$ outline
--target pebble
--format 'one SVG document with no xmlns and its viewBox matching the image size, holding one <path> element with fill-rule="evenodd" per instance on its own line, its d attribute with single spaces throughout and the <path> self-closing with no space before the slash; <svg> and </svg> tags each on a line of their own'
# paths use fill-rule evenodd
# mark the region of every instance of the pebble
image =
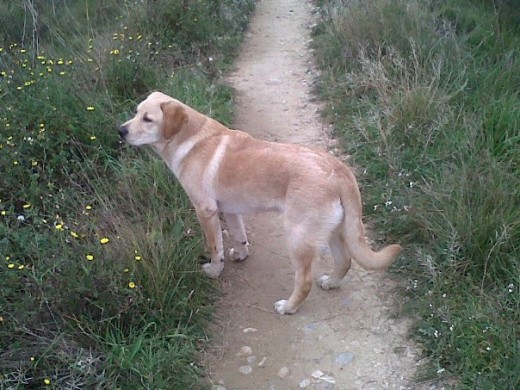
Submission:
<svg viewBox="0 0 520 390">
<path fill-rule="evenodd" d="M 237 356 L 247 356 L 252 355 L 252 351 L 251 347 L 247 346 L 242 346 L 240 350 L 236 355 Z"/>
<path fill-rule="evenodd" d="M 248 375 L 252 373 L 253 368 L 249 365 L 244 365 L 246 366 L 241 366 L 238 371 L 243 374 L 246 375 Z"/>
<path fill-rule="evenodd" d="M 258 331 L 258 329 L 250 327 L 243 329 L 243 333 L 253 333 Z"/>
<path fill-rule="evenodd" d="M 249 364 L 254 364 L 256 360 L 256 356 L 252 355 L 251 355 L 246 358 L 248 359 L 246 359 Z"/>
<path fill-rule="evenodd" d="M 289 368 L 284 366 L 285 367 L 280 368 L 280 370 L 278 372 L 278 377 L 282 378 L 282 379 L 287 377 L 289 374 Z"/>
<path fill-rule="evenodd" d="M 341 367 L 342 368 L 346 365 L 352 362 L 354 358 L 354 355 L 348 352 L 344 352 L 339 354 L 338 354 L 335 359 L 335 363 Z"/>
<path fill-rule="evenodd" d="M 336 382 L 336 381 L 332 376 L 328 375 L 327 375 L 320 370 L 315 370 L 311 375 L 313 378 L 318 379 L 331 384 L 335 384 Z"/>
<path fill-rule="evenodd" d="M 299 387 L 302 388 L 306 388 L 310 386 L 311 382 L 309 379 L 304 379 L 306 380 L 302 380 L 299 384 Z"/>
<path fill-rule="evenodd" d="M 317 329 L 317 324 L 313 323 L 311 323 L 304 326 L 303 329 L 305 333 L 309 333 Z"/>
<path fill-rule="evenodd" d="M 267 357 L 263 357 L 259 363 L 258 362 L 258 367 L 262 368 L 265 367 L 267 359 Z"/>
</svg>

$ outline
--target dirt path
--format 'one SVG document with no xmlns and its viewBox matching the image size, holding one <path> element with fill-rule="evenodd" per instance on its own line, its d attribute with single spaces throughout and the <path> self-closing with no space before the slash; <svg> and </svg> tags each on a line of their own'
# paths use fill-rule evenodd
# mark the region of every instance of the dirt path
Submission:
<svg viewBox="0 0 520 390">
<path fill-rule="evenodd" d="M 419 354 L 405 337 L 407 325 L 404 321 L 388 318 L 392 305 L 392 283 L 387 274 L 363 272 L 357 267 L 351 270 L 338 290 L 324 291 L 314 285 L 310 296 L 294 316 L 276 314 L 272 305 L 279 299 L 287 299 L 293 289 L 293 271 L 286 252 L 280 217 L 272 213 L 247 218 L 251 255 L 244 263 L 228 263 L 221 277 L 224 295 L 217 312 L 217 323 L 213 329 L 216 341 L 208 356 L 207 367 L 214 389 L 351 389 L 402 389 L 413 388 L 410 382 Z M 257 3 L 257 11 L 230 82 L 238 91 L 236 127 L 249 132 L 258 138 L 326 147 L 327 135 L 319 118 L 317 105 L 311 102 L 310 85 L 314 74 L 308 47 L 312 10 L 311 1 L 293 0 L 264 0 Z M 332 268 L 332 261 L 326 256 L 314 263 L 313 271 L 316 278 Z"/>
</svg>

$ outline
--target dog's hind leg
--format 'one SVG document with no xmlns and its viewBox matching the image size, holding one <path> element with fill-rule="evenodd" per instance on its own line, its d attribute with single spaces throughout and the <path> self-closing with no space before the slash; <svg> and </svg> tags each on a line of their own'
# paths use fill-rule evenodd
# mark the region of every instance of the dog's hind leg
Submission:
<svg viewBox="0 0 520 390">
<path fill-rule="evenodd" d="M 288 300 L 280 300 L 275 303 L 275 310 L 281 314 L 294 314 L 305 299 L 306 299 L 310 292 L 312 287 L 312 262 L 317 253 L 317 248 L 302 242 L 302 245 L 290 245 L 289 250 L 289 255 L 295 269 L 295 282 L 293 292 Z"/>
<path fill-rule="evenodd" d="M 234 247 L 230 249 L 229 256 L 232 261 L 242 261 L 246 259 L 249 255 L 249 251 L 248 247 L 249 245 L 245 228 L 243 221 L 242 216 L 237 214 L 230 214 L 224 213 L 224 217 L 227 223 L 227 226 L 235 243 Z"/>
<path fill-rule="evenodd" d="M 322 288 L 327 290 L 339 287 L 340 282 L 349 270 L 351 266 L 351 258 L 346 245 L 339 231 L 332 231 L 332 234 L 329 240 L 329 244 L 334 261 L 334 269 L 332 275 L 324 275 L 319 279 L 318 284 Z"/>
<path fill-rule="evenodd" d="M 280 300 L 275 303 L 275 310 L 281 314 L 292 314 L 296 312 L 299 307 L 309 294 L 312 287 L 312 262 L 317 255 L 319 246 L 317 243 L 317 237 L 314 225 L 308 221 L 302 221 L 300 217 L 293 218 L 287 213 L 284 225 L 287 237 L 288 249 L 289 256 L 293 265 L 295 272 L 294 290 L 288 300 Z"/>
</svg>

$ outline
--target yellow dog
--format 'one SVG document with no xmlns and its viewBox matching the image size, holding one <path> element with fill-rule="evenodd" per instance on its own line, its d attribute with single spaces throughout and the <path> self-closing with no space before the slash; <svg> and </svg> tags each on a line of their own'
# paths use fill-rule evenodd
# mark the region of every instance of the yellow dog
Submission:
<svg viewBox="0 0 520 390">
<path fill-rule="evenodd" d="M 401 250 L 400 245 L 390 245 L 377 252 L 372 251 L 365 239 L 362 217 L 362 203 L 357 183 L 351 170 L 336 158 L 325 152 L 296 145 L 269 142 L 256 139 L 244 132 L 230 129 L 163 93 L 155 92 L 138 105 L 136 116 L 119 127 L 120 136 L 132 145 L 150 145 L 163 159 L 182 185 L 192 202 L 204 232 L 211 255 L 211 262 L 202 266 L 207 275 L 216 279 L 224 268 L 224 252 L 219 212 L 223 213 L 236 246 L 230 252 L 231 260 L 244 260 L 249 255 L 247 238 L 242 218 L 243 214 L 265 211 L 283 212 L 284 229 L 287 236 L 288 252 L 295 269 L 295 287 L 289 299 L 276 301 L 275 310 L 281 314 L 293 314 L 309 294 L 312 284 L 311 264 L 321 247 L 328 245 L 334 258 L 334 270 L 330 276 L 323 275 L 318 284 L 325 289 L 336 288 L 351 267 L 351 257 L 365 269 L 382 269 L 390 265 Z"/>
</svg>

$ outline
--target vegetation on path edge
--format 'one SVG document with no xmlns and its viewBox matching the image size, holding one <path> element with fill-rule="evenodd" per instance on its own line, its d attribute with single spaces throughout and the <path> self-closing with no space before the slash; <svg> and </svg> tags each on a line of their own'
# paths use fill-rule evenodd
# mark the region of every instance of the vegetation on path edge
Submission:
<svg viewBox="0 0 520 390">
<path fill-rule="evenodd" d="M 368 1 L 322 0 L 320 4 L 320 20 L 314 31 L 315 58 L 323 74 L 316 90 L 326 103 L 325 116 L 334 123 L 334 129 L 353 165 L 359 168 L 366 214 L 381 230 L 375 232 L 378 240 L 398 241 L 406 247 L 404 256 L 393 268 L 406 299 L 402 310 L 416 320 L 411 334 L 431 362 L 417 380 L 437 382 L 463 389 L 514 389 L 520 385 L 520 346 L 519 342 L 520 304 L 520 87 L 520 5 L 517 1 L 417 0 L 380 0 Z"/>
<path fill-rule="evenodd" d="M 198 347 L 206 340 L 205 327 L 210 314 L 214 285 L 200 273 L 201 235 L 186 196 L 162 163 L 145 151 L 127 148 L 117 139 L 117 126 L 129 117 L 138 101 L 157 88 L 228 124 L 232 117 L 232 92 L 218 80 L 236 51 L 254 6 L 254 0 L 185 1 L 167 0 L 144 2 L 113 0 L 101 2 L 77 0 L 62 1 L 26 0 L 19 2 L 1 2 L 0 11 L 0 183 L 0 389 L 29 388 L 146 388 L 163 389 L 204 387 L 197 356 Z"/>
</svg>

